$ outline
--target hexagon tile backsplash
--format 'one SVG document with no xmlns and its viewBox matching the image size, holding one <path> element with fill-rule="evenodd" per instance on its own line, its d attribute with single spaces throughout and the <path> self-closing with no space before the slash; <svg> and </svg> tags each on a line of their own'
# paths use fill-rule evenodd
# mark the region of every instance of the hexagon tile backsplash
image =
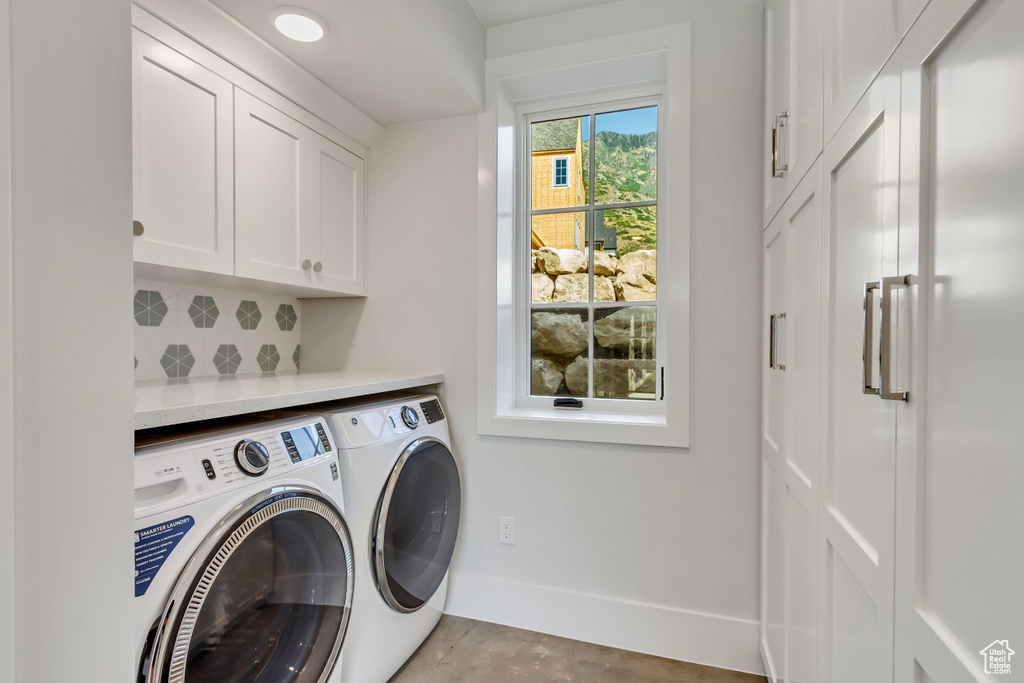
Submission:
<svg viewBox="0 0 1024 683">
<path fill-rule="evenodd" d="M 299 300 L 294 298 L 136 279 L 133 306 L 135 324 L 135 380 L 151 380 L 297 370 L 300 363 L 300 335 L 301 309 Z"/>
</svg>

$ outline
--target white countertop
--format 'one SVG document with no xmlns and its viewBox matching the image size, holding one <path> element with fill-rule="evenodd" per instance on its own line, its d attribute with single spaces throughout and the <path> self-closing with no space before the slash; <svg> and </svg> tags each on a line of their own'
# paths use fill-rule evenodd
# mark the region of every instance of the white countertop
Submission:
<svg viewBox="0 0 1024 683">
<path fill-rule="evenodd" d="M 137 382 L 135 388 L 135 429 L 143 429 L 340 399 L 351 398 L 442 383 L 444 374 L 416 374 L 386 371 L 372 372 L 343 371 L 320 373 L 278 373 Z"/>
</svg>

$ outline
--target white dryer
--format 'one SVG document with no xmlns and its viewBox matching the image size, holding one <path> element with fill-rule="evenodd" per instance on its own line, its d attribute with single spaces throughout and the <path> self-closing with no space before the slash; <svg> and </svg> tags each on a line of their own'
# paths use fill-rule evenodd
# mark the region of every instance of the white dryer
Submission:
<svg viewBox="0 0 1024 683">
<path fill-rule="evenodd" d="M 137 446 L 135 461 L 135 578 L 138 681 L 150 683 L 338 683 L 341 650 L 351 613 L 355 572 L 352 540 L 346 523 L 336 448 L 323 418 L 306 417 L 275 422 L 159 437 Z"/>
<path fill-rule="evenodd" d="M 385 683 L 419 647 L 440 619 L 446 598 L 448 571 L 457 538 L 461 507 L 461 485 L 457 464 L 451 451 L 447 421 L 436 396 L 425 395 L 401 400 L 360 406 L 325 413 L 338 444 L 346 508 L 357 553 L 357 570 L 360 576 L 354 596 L 352 623 L 341 668 L 343 683 Z"/>
</svg>

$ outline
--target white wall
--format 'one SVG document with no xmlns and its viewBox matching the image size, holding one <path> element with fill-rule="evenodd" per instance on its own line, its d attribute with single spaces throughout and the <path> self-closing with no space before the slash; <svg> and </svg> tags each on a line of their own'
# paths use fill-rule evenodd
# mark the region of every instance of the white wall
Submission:
<svg viewBox="0 0 1024 683">
<path fill-rule="evenodd" d="M 10 213 L 0 218 L 0 330 L 0 452 L 0 501 L 13 507 L 0 512 L 0 594 L 0 681 L 133 681 L 132 558 L 132 385 L 130 310 L 132 278 L 131 236 L 130 16 L 128 0 L 10 0 L 0 5 L 4 66 L 10 68 L 10 81 L 0 72 L 1 103 L 10 94 L 12 154 L 4 154 L 7 125 L 0 134 L 0 209 L 7 209 L 3 196 L 10 190 Z"/>
<path fill-rule="evenodd" d="M 490 228 L 477 222 L 477 183 L 490 181 L 486 169 L 477 175 L 477 119 L 463 118 L 386 128 L 374 143 L 369 155 L 368 248 L 368 299 L 304 301 L 303 370 L 347 368 L 441 369 L 446 373 L 445 398 L 464 481 L 464 521 L 454 564 L 448 612 L 689 660 L 751 671 L 761 671 L 757 643 L 759 520 L 760 198 L 763 49 L 762 4 L 756 0 L 630 0 L 594 10 L 489 31 L 489 54 L 544 47 L 585 25 L 591 37 L 691 20 L 693 37 L 691 449 L 669 449 L 477 436 L 476 431 L 477 231 Z M 515 517 L 516 545 L 507 547 L 497 542 L 498 516 Z"/>
</svg>

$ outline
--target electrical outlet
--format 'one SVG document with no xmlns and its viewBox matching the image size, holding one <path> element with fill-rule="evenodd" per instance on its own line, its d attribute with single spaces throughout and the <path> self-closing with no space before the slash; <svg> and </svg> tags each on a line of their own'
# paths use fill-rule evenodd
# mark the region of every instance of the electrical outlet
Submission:
<svg viewBox="0 0 1024 683">
<path fill-rule="evenodd" d="M 514 521 L 512 517 L 499 517 L 499 542 L 505 544 L 514 544 Z"/>
</svg>

